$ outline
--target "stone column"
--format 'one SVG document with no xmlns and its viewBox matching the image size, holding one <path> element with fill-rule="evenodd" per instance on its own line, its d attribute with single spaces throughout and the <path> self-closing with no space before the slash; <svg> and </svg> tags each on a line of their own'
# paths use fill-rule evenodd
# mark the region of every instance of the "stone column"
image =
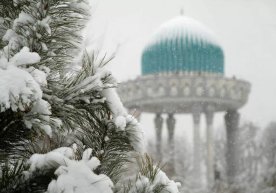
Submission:
<svg viewBox="0 0 276 193">
<path fill-rule="evenodd" d="M 201 148 L 200 129 L 200 118 L 201 110 L 200 106 L 194 106 L 193 109 L 193 123 L 194 127 L 193 136 L 194 143 L 193 148 L 193 172 L 195 183 L 196 181 L 195 186 L 200 186 L 201 184 Z"/>
<path fill-rule="evenodd" d="M 205 114 L 206 118 L 206 126 L 207 150 L 207 180 L 208 188 L 210 188 L 213 186 L 214 180 L 214 149 L 213 130 L 213 125 L 214 109 L 210 106 L 211 107 L 207 107 L 207 110 Z"/>
<path fill-rule="evenodd" d="M 157 113 L 155 119 L 154 119 L 156 135 L 156 148 L 157 160 L 160 161 L 162 160 L 162 150 L 161 152 L 162 144 L 162 131 L 163 119 L 160 113 Z"/>
<path fill-rule="evenodd" d="M 173 173 L 174 175 L 175 170 L 174 166 L 175 162 L 175 157 L 174 159 L 175 154 L 174 145 L 174 135 L 175 125 L 176 121 L 173 115 L 174 114 L 168 114 L 168 117 L 166 121 L 167 122 L 168 136 L 169 153 L 169 158 L 168 169 L 172 175 Z"/>
<path fill-rule="evenodd" d="M 240 116 L 239 113 L 235 110 L 230 110 L 226 113 L 225 118 L 226 131 L 227 139 L 227 149 L 226 153 L 227 169 L 227 173 L 228 183 L 231 184 L 235 182 L 235 178 L 237 174 L 238 170 L 238 155 L 237 157 L 238 151 L 238 146 L 237 148 L 238 142 L 237 136 L 239 121 Z"/>
</svg>

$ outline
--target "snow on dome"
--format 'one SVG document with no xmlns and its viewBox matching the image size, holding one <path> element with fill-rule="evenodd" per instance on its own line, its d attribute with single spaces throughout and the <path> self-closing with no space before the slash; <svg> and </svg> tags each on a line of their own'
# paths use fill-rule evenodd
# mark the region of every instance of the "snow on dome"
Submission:
<svg viewBox="0 0 276 193">
<path fill-rule="evenodd" d="M 142 74 L 143 75 L 163 73 L 192 72 L 201 73 L 224 74 L 224 53 L 213 32 L 199 22 L 191 18 L 183 16 L 179 16 L 163 24 L 153 35 L 153 36 L 143 51 L 141 60 Z"/>
<path fill-rule="evenodd" d="M 180 37 L 188 37 L 194 39 L 200 39 L 204 41 L 215 45 L 219 45 L 219 43 L 215 35 L 215 33 L 203 24 L 196 20 L 192 18 L 185 16 L 178 16 L 161 25 L 158 30 L 154 33 L 152 38 L 149 43 L 149 45 L 154 44 L 164 39 L 172 39 Z"/>
</svg>

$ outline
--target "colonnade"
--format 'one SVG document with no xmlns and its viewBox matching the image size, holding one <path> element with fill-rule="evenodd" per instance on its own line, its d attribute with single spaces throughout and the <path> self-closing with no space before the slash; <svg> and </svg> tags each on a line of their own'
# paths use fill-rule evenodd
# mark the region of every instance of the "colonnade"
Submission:
<svg viewBox="0 0 276 193">
<path fill-rule="evenodd" d="M 193 176 L 195 180 L 195 186 L 201 186 L 202 178 L 201 164 L 201 160 L 206 159 L 206 163 L 207 173 L 206 172 L 207 183 L 210 188 L 213 184 L 215 179 L 214 178 L 214 145 L 213 122 L 215 110 L 212 106 L 208 107 L 203 111 L 201 107 L 196 105 L 192 108 L 193 128 Z M 233 183 L 237 170 L 237 158 L 236 154 L 237 146 L 236 148 L 237 133 L 239 121 L 239 113 L 235 110 L 231 110 L 226 112 L 225 118 L 227 145 L 227 150 L 226 154 L 227 166 L 226 170 L 229 183 Z M 169 113 L 166 119 L 166 125 L 168 130 L 169 158 L 168 167 L 171 173 L 175 171 L 174 164 L 175 160 L 174 141 L 174 136 L 176 120 L 173 113 Z M 156 152 L 158 160 L 162 160 L 162 129 L 164 120 L 161 114 L 157 113 L 154 120 L 155 125 L 156 137 Z M 202 149 L 200 133 L 201 114 L 204 114 L 206 119 L 206 130 L 207 154 L 205 159 L 201 154 L 201 147 Z"/>
</svg>

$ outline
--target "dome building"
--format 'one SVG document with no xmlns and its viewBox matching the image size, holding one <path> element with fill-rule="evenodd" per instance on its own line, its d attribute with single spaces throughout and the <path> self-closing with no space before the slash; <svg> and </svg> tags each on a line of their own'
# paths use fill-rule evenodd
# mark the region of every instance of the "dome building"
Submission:
<svg viewBox="0 0 276 193">
<path fill-rule="evenodd" d="M 214 160 L 213 137 L 213 119 L 216 112 L 226 112 L 225 119 L 227 134 L 228 145 L 227 150 L 227 159 L 228 163 L 227 168 L 230 183 L 235 175 L 236 165 L 235 148 L 236 133 L 238 128 L 239 114 L 237 110 L 246 104 L 250 90 L 250 85 L 248 82 L 234 78 L 228 78 L 224 76 L 224 55 L 223 50 L 216 38 L 215 34 L 201 23 L 191 18 L 184 16 L 179 16 L 161 25 L 145 47 L 142 53 L 141 62 L 141 68 L 142 74 L 134 80 L 130 80 L 121 84 L 118 90 L 124 104 L 129 110 L 135 109 L 140 112 L 154 113 L 156 115 L 154 121 L 156 133 L 156 150 L 161 160 L 162 129 L 163 121 L 162 114 L 168 114 L 166 122 L 171 153 L 170 170 L 174 171 L 174 133 L 176 120 L 174 114 L 191 114 L 193 119 L 193 171 L 195 179 L 200 179 L 201 175 L 200 162 L 202 155 L 200 155 L 201 142 L 200 137 L 200 114 L 206 115 L 207 165 L 207 181 L 210 186 L 214 181 Z"/>
<path fill-rule="evenodd" d="M 146 47 L 142 55 L 142 75 L 154 74 L 172 72 L 172 73 L 181 72 L 203 72 L 220 74 L 224 74 L 224 59 L 223 52 L 213 33 L 204 26 L 195 20 L 187 17 L 180 16 L 162 25 L 158 31 L 154 34 L 152 39 Z"/>
</svg>

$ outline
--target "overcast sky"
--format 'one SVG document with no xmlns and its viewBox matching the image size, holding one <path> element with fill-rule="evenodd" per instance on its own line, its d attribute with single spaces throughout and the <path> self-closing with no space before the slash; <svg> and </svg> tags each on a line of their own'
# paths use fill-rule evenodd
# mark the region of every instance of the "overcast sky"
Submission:
<svg viewBox="0 0 276 193">
<path fill-rule="evenodd" d="M 230 77 L 234 75 L 238 78 L 245 79 L 251 83 L 252 87 L 248 103 L 240 111 L 242 115 L 242 120 L 249 120 L 264 128 L 271 121 L 276 119 L 276 8 L 276 0 L 93 0 L 92 18 L 88 32 L 89 36 L 90 44 L 104 52 L 111 53 L 116 50 L 116 57 L 109 66 L 115 76 L 119 81 L 123 81 L 137 77 L 140 73 L 140 61 L 141 53 L 145 44 L 150 38 L 152 34 L 161 24 L 174 17 L 179 15 L 182 7 L 186 16 L 192 17 L 198 20 L 213 30 L 216 34 L 224 50 L 225 56 L 225 70 L 226 76 Z M 221 114 L 216 119 L 216 126 L 223 125 Z M 142 123 L 146 123 L 153 118 L 147 115 L 147 119 L 142 117 Z M 183 122 L 177 127 L 181 127 L 187 122 Z M 190 118 L 184 118 L 183 120 L 190 120 Z"/>
</svg>

